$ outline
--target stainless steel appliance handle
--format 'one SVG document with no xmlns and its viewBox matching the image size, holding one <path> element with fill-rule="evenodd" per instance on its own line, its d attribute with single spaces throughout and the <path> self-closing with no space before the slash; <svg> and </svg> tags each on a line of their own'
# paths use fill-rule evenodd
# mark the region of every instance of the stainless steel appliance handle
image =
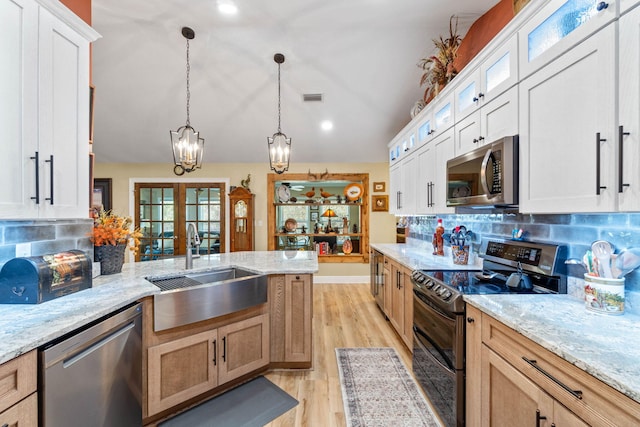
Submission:
<svg viewBox="0 0 640 427">
<path fill-rule="evenodd" d="M 413 329 L 415 341 L 426 354 L 430 355 L 433 360 L 444 369 L 452 373 L 455 371 L 453 364 L 440 348 L 421 330 L 414 325 Z M 446 363 L 446 365 L 432 355 L 425 346 L 421 343 L 420 336 L 424 337 L 433 347 L 443 359 Z"/>
<path fill-rule="evenodd" d="M 490 147 L 485 154 L 482 162 L 480 174 L 480 180 L 484 193 L 488 198 L 491 194 L 488 185 L 486 173 L 486 169 L 490 158 L 493 153 Z"/>
<path fill-rule="evenodd" d="M 104 346 L 111 341 L 126 333 L 135 327 L 135 323 L 132 321 L 90 346 L 82 351 L 67 359 L 63 360 L 63 368 L 67 368 L 71 366 L 75 363 L 84 358 L 90 354 Z"/>
<path fill-rule="evenodd" d="M 619 144 L 618 161 L 618 192 L 621 193 L 623 192 L 623 187 L 628 187 L 631 185 L 623 183 L 623 142 L 624 136 L 630 135 L 630 132 L 624 132 L 624 127 L 620 124 L 618 131 L 619 132 L 618 139 Z"/>
</svg>

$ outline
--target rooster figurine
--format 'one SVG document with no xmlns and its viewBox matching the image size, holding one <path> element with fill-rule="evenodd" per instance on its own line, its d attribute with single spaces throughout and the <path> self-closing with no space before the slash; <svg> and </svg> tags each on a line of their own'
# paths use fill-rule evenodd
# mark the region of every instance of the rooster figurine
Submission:
<svg viewBox="0 0 640 427">
<path fill-rule="evenodd" d="M 309 191 L 305 193 L 305 195 L 308 199 L 312 199 L 314 197 L 315 193 L 315 187 L 311 187 L 313 188 Z"/>
<path fill-rule="evenodd" d="M 320 188 L 320 192 L 321 196 L 325 199 L 327 199 L 332 196 L 334 195 L 323 190 L 323 188 Z"/>
</svg>

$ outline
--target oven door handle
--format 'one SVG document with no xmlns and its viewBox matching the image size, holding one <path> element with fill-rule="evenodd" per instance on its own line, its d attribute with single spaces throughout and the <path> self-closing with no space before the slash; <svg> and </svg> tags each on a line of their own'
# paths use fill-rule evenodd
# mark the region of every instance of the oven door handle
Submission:
<svg viewBox="0 0 640 427">
<path fill-rule="evenodd" d="M 443 368 L 451 372 L 455 372 L 455 369 L 452 362 L 433 340 L 426 334 L 421 330 L 414 325 L 413 324 L 413 329 L 414 335 L 416 339 L 416 343 L 420 346 L 425 353 L 431 354 L 425 346 L 421 342 L 419 335 L 428 341 L 433 347 L 440 355 L 447 365 L 445 366 L 442 362 L 436 358 L 432 357 L 436 363 L 437 363 Z"/>
</svg>

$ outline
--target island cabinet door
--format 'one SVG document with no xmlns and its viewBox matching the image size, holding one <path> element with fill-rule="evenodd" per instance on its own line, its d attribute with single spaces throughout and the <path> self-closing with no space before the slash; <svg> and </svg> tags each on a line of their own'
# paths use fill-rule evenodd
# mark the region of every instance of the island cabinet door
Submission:
<svg viewBox="0 0 640 427">
<path fill-rule="evenodd" d="M 191 336 L 179 339 L 148 348 L 148 409 L 149 415 L 153 415 L 218 386 L 218 363 L 219 357 L 217 353 L 218 337 L 218 330 L 214 329 Z"/>
<path fill-rule="evenodd" d="M 269 291 L 269 296 L 271 312 L 271 362 L 273 367 L 280 367 L 299 368 L 312 367 L 312 276 L 308 274 L 298 275 L 278 275 L 270 276 Z"/>
<path fill-rule="evenodd" d="M 219 383 L 223 384 L 248 373 L 266 367 L 269 363 L 269 313 L 257 316 L 218 328 L 218 337 Z"/>
</svg>

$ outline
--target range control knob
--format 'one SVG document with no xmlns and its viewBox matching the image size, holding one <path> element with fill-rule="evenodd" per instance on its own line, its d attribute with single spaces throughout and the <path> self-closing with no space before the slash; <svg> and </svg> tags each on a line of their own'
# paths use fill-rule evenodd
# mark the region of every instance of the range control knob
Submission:
<svg viewBox="0 0 640 427">
<path fill-rule="evenodd" d="M 450 290 L 446 290 L 442 296 L 444 300 L 448 300 L 452 296 L 452 292 Z"/>
<path fill-rule="evenodd" d="M 432 288 L 433 291 L 437 293 L 438 289 L 440 289 L 441 286 L 439 284 L 435 284 Z"/>
<path fill-rule="evenodd" d="M 432 288 L 434 284 L 434 282 L 432 280 L 426 279 L 425 283 L 425 287 L 428 288 Z"/>
</svg>

